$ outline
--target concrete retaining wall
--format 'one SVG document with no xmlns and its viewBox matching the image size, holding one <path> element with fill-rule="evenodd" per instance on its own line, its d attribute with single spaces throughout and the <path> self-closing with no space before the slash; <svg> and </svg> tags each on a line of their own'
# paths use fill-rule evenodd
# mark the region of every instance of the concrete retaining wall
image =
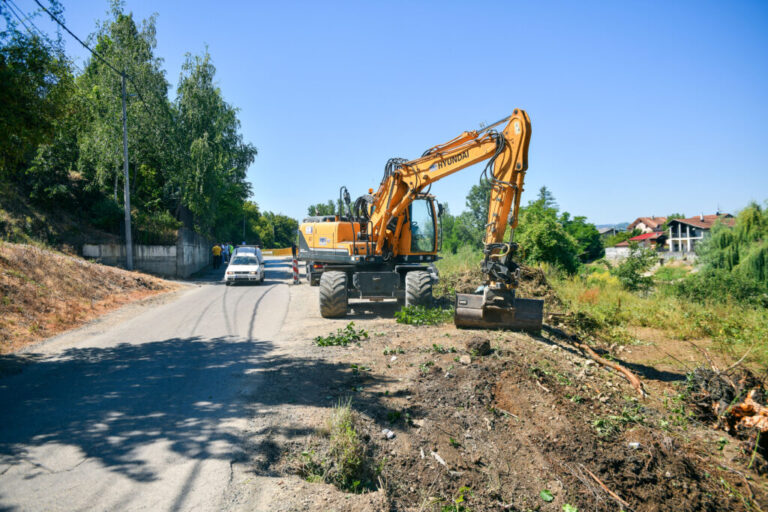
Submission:
<svg viewBox="0 0 768 512">
<path fill-rule="evenodd" d="M 681 260 L 693 263 L 697 262 L 697 255 L 692 252 L 679 252 L 659 251 L 655 253 L 659 259 L 659 263 L 662 263 L 673 260 Z M 609 247 L 605 249 L 605 258 L 612 262 L 618 262 L 626 259 L 629 255 L 629 247 Z"/>
<path fill-rule="evenodd" d="M 211 248 L 212 244 L 202 237 L 190 230 L 182 229 L 179 233 L 177 244 L 169 246 L 151 245 L 133 245 L 134 269 L 164 276 L 185 278 L 207 266 L 211 261 Z M 95 259 L 104 264 L 114 266 L 125 266 L 125 244 L 84 244 L 83 249 L 83 257 Z"/>
</svg>

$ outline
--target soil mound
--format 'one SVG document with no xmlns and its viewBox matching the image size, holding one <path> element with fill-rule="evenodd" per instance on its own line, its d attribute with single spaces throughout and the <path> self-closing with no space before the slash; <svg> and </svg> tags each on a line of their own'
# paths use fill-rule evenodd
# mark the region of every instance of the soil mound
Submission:
<svg viewBox="0 0 768 512">
<path fill-rule="evenodd" d="M 161 279 L 135 272 L 131 272 L 90 262 L 58 252 L 23 244 L 0 243 L 0 354 L 12 352 L 27 344 L 77 326 L 98 315 L 128 302 L 171 289 L 175 286 Z"/>
</svg>

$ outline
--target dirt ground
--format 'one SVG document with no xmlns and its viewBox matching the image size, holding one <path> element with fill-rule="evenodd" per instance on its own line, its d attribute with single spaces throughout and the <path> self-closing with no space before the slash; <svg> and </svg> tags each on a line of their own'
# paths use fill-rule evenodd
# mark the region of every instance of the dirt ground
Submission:
<svg viewBox="0 0 768 512">
<path fill-rule="evenodd" d="M 179 285 L 143 273 L 127 271 L 94 263 L 83 259 L 29 245 L 2 242 L 0 246 L 0 354 L 11 353 L 27 345 L 84 324 L 89 321 L 123 305 L 161 293 L 177 289 Z"/>
<path fill-rule="evenodd" d="M 313 376 L 314 388 L 303 398 L 329 404 L 326 408 L 307 410 L 292 419 L 292 430 L 303 434 L 283 437 L 254 468 L 255 474 L 281 477 L 277 510 L 474 510 L 561 511 L 566 504 L 583 511 L 768 510 L 768 487 L 765 460 L 746 443 L 697 419 L 686 402 L 686 369 L 706 362 L 702 353 L 692 348 L 652 366 L 668 349 L 658 340 L 625 348 L 613 356 L 642 378 L 650 396 L 642 399 L 621 375 L 600 367 L 564 340 L 549 334 L 538 336 L 498 331 L 463 331 L 449 325 L 418 327 L 397 324 L 393 319 L 394 303 L 359 303 L 346 320 L 314 320 L 296 339 L 325 364 L 347 369 L 327 381 L 322 373 Z M 326 423 L 331 404 L 351 398 L 360 436 L 366 444 L 368 462 L 381 470 L 373 492 L 350 495 L 324 483 L 311 483 L 301 480 L 302 454 L 324 451 L 328 443 Z M 313 337 L 344 326 L 350 321 L 369 332 L 369 339 L 344 347 L 313 347 Z M 309 301 L 316 288 L 293 291 Z M 390 429 L 395 436 L 388 440 L 381 430 Z M 488 342 L 491 351 L 483 356 L 483 342 Z"/>
</svg>

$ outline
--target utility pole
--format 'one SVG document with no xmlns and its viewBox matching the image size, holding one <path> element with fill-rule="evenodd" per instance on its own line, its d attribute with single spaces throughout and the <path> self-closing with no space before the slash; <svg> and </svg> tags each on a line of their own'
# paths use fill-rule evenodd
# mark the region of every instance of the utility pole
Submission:
<svg viewBox="0 0 768 512">
<path fill-rule="evenodd" d="M 131 222 L 130 197 L 129 174 L 127 135 L 126 95 L 126 78 L 124 70 L 121 74 L 122 90 L 122 112 L 123 134 L 124 172 L 124 201 L 125 223 L 126 259 L 126 270 L 133 270 L 133 256 L 132 245 Z"/>
</svg>

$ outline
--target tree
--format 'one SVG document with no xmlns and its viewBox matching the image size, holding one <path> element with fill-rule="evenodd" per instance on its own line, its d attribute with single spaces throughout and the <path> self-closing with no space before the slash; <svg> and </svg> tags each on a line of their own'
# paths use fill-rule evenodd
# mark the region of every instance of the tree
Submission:
<svg viewBox="0 0 768 512">
<path fill-rule="evenodd" d="M 524 261 L 532 264 L 545 262 L 556 266 L 569 273 L 575 272 L 579 264 L 577 256 L 579 251 L 576 240 L 568 233 L 558 221 L 553 209 L 543 207 L 547 203 L 536 201 L 523 211 L 516 235 L 516 240 L 520 247 Z"/>
<path fill-rule="evenodd" d="M 444 204 L 444 212 L 441 218 L 442 232 L 442 250 L 455 254 L 459 248 L 466 246 L 478 248 L 482 248 L 482 232 L 476 230 L 474 223 L 474 215 L 470 212 L 464 212 L 457 216 L 453 216 L 450 212 L 447 204 Z"/>
<path fill-rule="evenodd" d="M 586 222 L 586 217 L 578 216 L 571 219 L 569 212 L 563 212 L 560 218 L 560 222 L 563 226 L 566 232 L 570 234 L 577 242 L 579 260 L 583 263 L 586 263 L 603 257 L 605 253 L 601 237 L 595 225 Z"/>
<path fill-rule="evenodd" d="M 188 155 L 189 163 L 180 165 L 173 183 L 179 192 L 181 203 L 193 213 L 197 229 L 204 233 L 214 232 L 217 225 L 236 213 L 239 206 L 250 194 L 250 184 L 245 180 L 247 169 L 257 154 L 256 148 L 242 140 L 242 136 L 238 132 L 240 125 L 236 110 L 224 101 L 219 90 L 214 84 L 215 69 L 207 52 L 200 56 L 187 55 L 178 88 L 178 96 L 175 106 L 177 121 L 177 137 L 183 154 Z"/>
<path fill-rule="evenodd" d="M 702 243 L 697 246 L 697 253 L 700 257 L 705 269 L 720 269 L 739 274 L 764 286 L 768 281 L 768 208 L 763 208 L 758 204 L 753 202 L 739 212 L 732 228 L 718 221 L 711 229 L 711 236 Z"/>
<path fill-rule="evenodd" d="M 630 231 L 622 231 L 610 236 L 606 238 L 605 243 L 605 247 L 612 247 L 616 245 L 633 237 L 640 235 L 641 231 L 636 228 Z"/>
<path fill-rule="evenodd" d="M 666 218 L 667 219 L 663 225 L 661 230 L 663 231 L 667 231 L 669 229 L 669 225 L 672 220 L 685 218 L 685 215 L 681 213 L 671 213 L 673 214 L 669 214 Z"/>
<path fill-rule="evenodd" d="M 485 230 L 485 226 L 488 221 L 488 212 L 490 200 L 491 188 L 491 181 L 482 179 L 478 185 L 473 185 L 466 197 L 466 204 L 468 216 L 464 219 L 470 222 L 470 227 L 474 232 L 482 234 Z"/>
<path fill-rule="evenodd" d="M 308 208 L 307 214 L 313 216 L 325 216 L 336 215 L 336 206 L 333 200 L 329 200 L 325 203 L 318 203 L 314 205 L 310 205 Z"/>
<path fill-rule="evenodd" d="M 74 82 L 69 63 L 62 52 L 37 36 L 27 36 L 11 28 L 0 34 L 0 106 L 0 173 L 8 177 L 16 177 L 17 170 L 25 165 L 34 154 L 38 145 L 53 142 L 58 121 L 65 115 Z"/>
<path fill-rule="evenodd" d="M 557 203 L 552 193 L 546 186 L 542 186 L 539 190 L 538 196 L 536 202 L 541 204 L 544 208 L 558 210 L 559 208 Z"/>
<path fill-rule="evenodd" d="M 657 258 L 655 252 L 651 249 L 646 249 L 641 247 L 635 242 L 630 242 L 630 251 L 629 256 L 618 265 L 611 270 L 611 273 L 617 277 L 624 288 L 631 291 L 644 290 L 649 288 L 652 284 L 652 277 L 643 275 L 653 266 Z"/>
</svg>

